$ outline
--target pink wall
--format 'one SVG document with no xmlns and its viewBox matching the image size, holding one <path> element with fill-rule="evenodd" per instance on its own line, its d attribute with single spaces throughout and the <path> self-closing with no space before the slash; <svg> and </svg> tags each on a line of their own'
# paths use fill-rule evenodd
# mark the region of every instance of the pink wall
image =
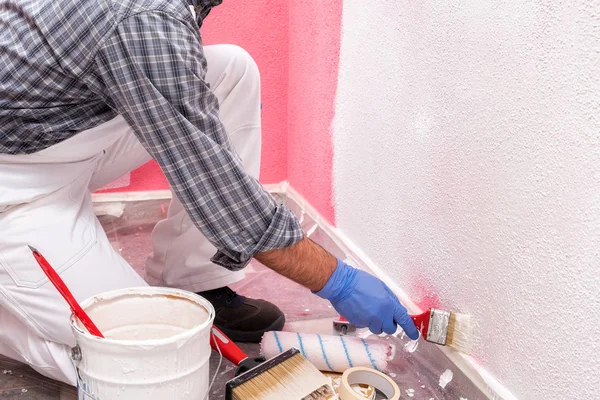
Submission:
<svg viewBox="0 0 600 400">
<path fill-rule="evenodd" d="M 109 185 L 114 188 L 108 189 L 100 190 L 97 192 L 102 192 L 106 193 L 117 192 L 142 191 L 159 190 L 169 189 L 168 183 L 164 175 L 155 161 L 151 161 L 139 168 L 131 172 L 128 186 L 120 186 L 118 180 L 115 185 Z"/>
<path fill-rule="evenodd" d="M 342 9 L 342 0 L 324 0 L 319 2 L 305 1 L 290 1 L 289 48 L 289 84 L 288 139 L 288 179 L 293 187 L 309 201 L 322 214 L 333 223 L 334 211 L 332 203 L 332 176 L 333 148 L 330 127 L 334 115 L 335 99 L 338 75 Z"/>
<path fill-rule="evenodd" d="M 261 73 L 262 89 L 262 111 L 263 141 L 261 175 L 261 181 L 265 183 L 277 183 L 286 179 L 287 173 L 287 118 L 288 34 L 288 1 L 274 0 L 225 0 L 223 4 L 212 10 L 202 29 L 204 44 L 229 43 L 241 46 L 251 54 L 257 63 Z"/>
</svg>

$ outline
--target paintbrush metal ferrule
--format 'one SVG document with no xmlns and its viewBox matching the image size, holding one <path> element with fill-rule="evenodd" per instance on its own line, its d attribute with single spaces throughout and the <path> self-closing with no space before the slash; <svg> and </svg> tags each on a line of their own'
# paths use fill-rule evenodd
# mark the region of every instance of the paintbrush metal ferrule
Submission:
<svg viewBox="0 0 600 400">
<path fill-rule="evenodd" d="M 435 309 L 432 308 L 430 311 L 429 322 L 429 327 L 427 331 L 427 335 L 426 340 L 434 343 L 442 345 L 446 345 L 447 341 L 448 329 L 450 317 L 451 313 L 447 311 Z"/>
</svg>

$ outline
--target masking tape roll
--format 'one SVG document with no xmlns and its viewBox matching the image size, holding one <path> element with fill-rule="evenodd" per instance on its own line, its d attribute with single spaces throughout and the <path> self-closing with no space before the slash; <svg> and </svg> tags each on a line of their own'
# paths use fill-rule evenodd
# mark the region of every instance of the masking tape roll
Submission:
<svg viewBox="0 0 600 400">
<path fill-rule="evenodd" d="M 355 367 L 347 370 L 343 373 L 341 383 L 339 388 L 340 400 L 365 400 L 352 387 L 352 385 L 361 384 L 369 385 L 380 391 L 382 393 L 390 400 L 400 400 L 400 390 L 397 384 L 390 378 L 386 375 L 380 372 L 370 368 L 360 367 Z"/>
</svg>

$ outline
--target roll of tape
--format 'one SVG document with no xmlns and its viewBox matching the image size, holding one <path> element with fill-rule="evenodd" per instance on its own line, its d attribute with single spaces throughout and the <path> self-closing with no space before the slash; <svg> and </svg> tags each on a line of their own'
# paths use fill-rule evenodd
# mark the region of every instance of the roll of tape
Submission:
<svg viewBox="0 0 600 400">
<path fill-rule="evenodd" d="M 355 391 L 363 396 L 365 400 L 376 400 L 376 394 L 375 390 L 372 386 L 366 385 L 362 385 L 357 384 L 351 386 Z M 332 386 L 336 394 L 335 399 L 339 400 L 339 388 L 341 384 L 342 378 L 342 373 L 323 372 L 324 375 L 332 379 Z"/>
<path fill-rule="evenodd" d="M 397 384 L 390 378 L 386 375 L 374 369 L 362 367 L 355 367 L 347 370 L 343 373 L 341 383 L 339 388 L 340 400 L 363 400 L 365 399 L 353 390 L 352 385 L 361 384 L 365 384 L 373 387 L 385 395 L 390 400 L 400 400 L 400 390 Z"/>
</svg>

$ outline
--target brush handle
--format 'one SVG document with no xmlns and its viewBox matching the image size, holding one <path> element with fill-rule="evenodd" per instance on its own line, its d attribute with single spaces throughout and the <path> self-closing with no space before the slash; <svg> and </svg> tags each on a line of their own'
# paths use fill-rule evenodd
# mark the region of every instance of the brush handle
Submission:
<svg viewBox="0 0 600 400">
<path fill-rule="evenodd" d="M 225 358 L 237 366 L 239 366 L 241 362 L 249 357 L 232 341 L 220 330 L 216 327 L 214 325 L 211 329 L 210 342 L 211 347 L 216 351 L 220 350 L 220 351 Z"/>
<path fill-rule="evenodd" d="M 430 309 L 425 312 L 421 314 L 417 315 L 411 315 L 410 317 L 413 321 L 417 328 L 421 333 L 422 337 L 426 339 L 428 336 L 429 325 L 431 309 Z"/>
<path fill-rule="evenodd" d="M 72 294 L 62 279 L 45 258 L 33 247 L 29 246 L 37 262 L 48 278 L 66 301 L 69 305 L 73 313 L 83 324 L 90 334 L 102 338 L 104 337 L 100 331 L 87 314 L 81 307 Z"/>
</svg>

